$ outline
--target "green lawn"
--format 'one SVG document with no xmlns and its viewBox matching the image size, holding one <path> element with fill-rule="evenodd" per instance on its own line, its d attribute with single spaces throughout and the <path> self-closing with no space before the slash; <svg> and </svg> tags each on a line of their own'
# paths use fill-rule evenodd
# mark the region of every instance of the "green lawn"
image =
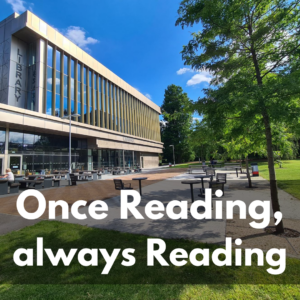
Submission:
<svg viewBox="0 0 300 300">
<path fill-rule="evenodd" d="M 300 160 L 284 160 L 281 169 L 276 163 L 276 176 L 278 184 L 278 187 L 284 190 L 292 195 L 297 198 L 300 199 Z M 268 180 L 269 179 L 269 175 L 267 162 L 259 163 L 259 175 Z"/>
<path fill-rule="evenodd" d="M 300 299 L 300 285 L 292 284 L 300 282 L 300 260 L 288 258 L 286 270 L 283 274 L 275 276 L 270 275 L 265 271 L 269 266 L 257 267 L 254 259 L 252 267 L 217 267 L 213 265 L 209 267 L 195 267 L 189 263 L 182 267 L 162 267 L 157 264 L 153 267 L 146 267 L 147 245 L 147 240 L 146 236 L 102 230 L 58 222 L 43 221 L 33 226 L 0 237 L 0 299 L 115 299 L 258 299 Z M 129 267 L 121 266 L 122 256 L 118 257 L 108 276 L 101 274 L 105 261 L 99 255 L 99 265 L 95 267 L 84 267 L 79 264 L 76 256 L 69 267 L 65 267 L 60 263 L 57 267 L 53 267 L 44 255 L 44 267 L 35 266 L 22 268 L 15 265 L 12 259 L 13 252 L 19 248 L 36 248 L 36 237 L 44 237 L 44 248 L 50 248 L 54 251 L 62 247 L 67 253 L 70 248 L 106 248 L 110 254 L 114 248 L 135 248 L 136 265 Z M 167 247 L 165 258 L 169 263 L 169 252 L 176 248 L 184 248 L 188 253 L 195 248 L 208 248 L 212 250 L 220 246 L 204 244 L 183 240 L 165 240 Z M 261 284 L 267 282 L 272 284 Z"/>
</svg>

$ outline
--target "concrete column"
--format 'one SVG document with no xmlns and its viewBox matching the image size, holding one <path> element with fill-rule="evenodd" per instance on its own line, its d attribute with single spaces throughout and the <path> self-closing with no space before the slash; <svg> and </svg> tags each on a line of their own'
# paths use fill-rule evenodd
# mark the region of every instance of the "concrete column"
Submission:
<svg viewBox="0 0 300 300">
<path fill-rule="evenodd" d="M 120 116 L 121 128 L 120 126 L 121 130 L 119 131 L 124 132 L 124 115 L 123 113 L 124 109 L 123 96 L 123 92 L 121 88 L 119 92 L 120 98 Z"/>
<path fill-rule="evenodd" d="M 109 100 L 110 116 L 110 124 L 109 129 L 113 130 L 113 126 L 114 126 L 112 118 L 113 112 L 112 97 L 112 92 L 113 94 L 112 88 L 112 84 L 110 81 L 109 86 L 109 97 L 108 101 Z"/>
<path fill-rule="evenodd" d="M 75 114 L 78 114 L 78 80 L 77 82 L 78 76 L 78 62 L 79 61 L 75 60 L 74 65 L 74 91 L 75 93 L 74 98 Z M 75 117 L 75 120 L 78 121 L 78 117 Z"/>
<path fill-rule="evenodd" d="M 88 68 L 86 68 L 86 88 L 87 92 L 86 90 L 87 96 L 87 124 L 91 124 L 90 115 L 90 100 L 91 102 L 90 88 L 89 83 L 90 85 L 89 74 L 90 69 Z"/>
<path fill-rule="evenodd" d="M 100 93 L 99 76 L 97 73 L 96 80 L 96 88 L 97 104 L 97 112 L 96 110 L 97 118 L 96 116 L 97 120 L 97 124 L 99 124 L 96 126 L 100 127 L 101 126 L 100 121 L 100 100 L 101 102 L 100 97 L 101 97 Z"/>
<path fill-rule="evenodd" d="M 68 104 L 68 114 L 72 114 L 71 107 L 71 59 L 69 55 L 68 57 L 68 78 L 67 76 L 68 84 L 68 90 L 67 94 Z M 75 108 L 75 99 L 74 101 L 74 110 Z"/>
<path fill-rule="evenodd" d="M 125 168 L 125 159 L 124 150 L 122 150 L 123 156 L 123 168 Z"/>
<path fill-rule="evenodd" d="M 53 61 L 52 78 L 52 115 L 55 116 L 55 111 L 56 93 L 56 46 L 54 46 L 53 49 Z"/>
<path fill-rule="evenodd" d="M 3 162 L 4 172 L 5 170 L 5 169 L 9 167 L 9 161 L 8 152 L 9 136 L 9 126 L 7 123 L 6 127 L 5 140 L 5 144 L 4 157 Z M 2 171 L 1 169 L 0 171 Z"/>
<path fill-rule="evenodd" d="M 90 95 L 90 101 L 92 101 L 92 119 L 90 120 L 90 124 L 94 126 L 95 126 L 95 99 L 96 101 L 94 93 L 95 85 L 96 84 L 94 78 L 94 73 L 92 70 L 91 80 L 92 78 L 92 85 L 91 83 L 92 89 L 92 95 Z"/>
<path fill-rule="evenodd" d="M 60 71 L 60 117 L 63 117 L 64 115 L 64 82 L 64 52 L 62 51 L 61 50 L 60 61 L 61 66 Z"/>
<path fill-rule="evenodd" d="M 81 70 L 80 68 L 81 76 L 81 122 L 84 123 L 84 74 L 83 76 L 84 72 L 84 66 L 85 65 L 81 64 Z"/>
<path fill-rule="evenodd" d="M 103 127 L 105 127 L 105 122 L 104 117 L 105 119 L 104 108 L 104 100 L 105 102 L 104 95 L 104 88 L 103 79 L 101 76 L 101 83 L 100 81 L 101 87 L 101 108 L 102 106 L 101 115 L 101 127 L 105 128 Z"/>
<path fill-rule="evenodd" d="M 116 105 L 117 103 L 116 108 L 117 112 L 116 117 L 118 121 L 117 124 L 117 126 L 116 130 L 119 131 L 120 131 L 120 96 L 119 87 L 116 87 Z"/>
<path fill-rule="evenodd" d="M 116 87 L 113 83 L 112 88 L 112 99 L 114 106 L 113 104 L 114 118 L 113 130 L 117 131 L 118 130 L 117 127 L 117 98 L 116 91 Z"/>
<path fill-rule="evenodd" d="M 109 113 L 108 115 L 109 107 L 108 92 L 108 82 L 109 81 L 105 80 L 105 95 L 106 111 L 106 128 L 109 129 L 110 129 L 109 122 Z"/>
<path fill-rule="evenodd" d="M 47 74 L 46 55 L 47 51 L 46 50 L 47 48 L 46 41 L 42 39 L 38 39 L 40 40 L 37 40 L 36 59 L 36 81 L 35 95 L 36 93 L 35 100 L 35 110 L 38 112 L 42 113 L 46 113 L 46 102 L 45 104 L 46 96 L 46 86 Z"/>
</svg>

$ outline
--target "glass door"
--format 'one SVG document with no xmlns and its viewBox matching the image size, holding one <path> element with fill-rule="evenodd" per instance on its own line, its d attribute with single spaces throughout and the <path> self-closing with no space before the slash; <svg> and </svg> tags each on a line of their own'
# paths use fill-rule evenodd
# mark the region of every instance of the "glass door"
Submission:
<svg viewBox="0 0 300 300">
<path fill-rule="evenodd" d="M 9 159 L 9 167 L 12 171 L 13 174 L 22 174 L 22 156 L 17 156 L 13 155 L 15 156 L 10 156 Z"/>
</svg>

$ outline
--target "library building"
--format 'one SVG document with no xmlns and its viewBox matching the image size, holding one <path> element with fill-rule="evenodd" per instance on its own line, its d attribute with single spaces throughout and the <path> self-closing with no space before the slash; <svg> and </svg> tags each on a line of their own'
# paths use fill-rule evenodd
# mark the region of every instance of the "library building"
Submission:
<svg viewBox="0 0 300 300">
<path fill-rule="evenodd" d="M 15 13 L 0 22 L 0 174 L 5 173 L 5 168 L 11 168 L 15 174 L 35 173 L 43 171 L 49 172 L 69 169 L 69 135 L 71 131 L 71 169 L 90 170 L 115 167 L 126 168 L 153 168 L 158 166 L 163 147 L 160 136 L 160 125 L 159 121 L 160 107 L 139 92 L 57 31 L 28 10 L 22 14 Z"/>
</svg>

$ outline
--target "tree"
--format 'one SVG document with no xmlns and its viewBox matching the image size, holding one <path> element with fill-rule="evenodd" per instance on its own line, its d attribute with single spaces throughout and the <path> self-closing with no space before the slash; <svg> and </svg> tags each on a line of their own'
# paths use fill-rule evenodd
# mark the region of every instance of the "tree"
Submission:
<svg viewBox="0 0 300 300">
<path fill-rule="evenodd" d="M 163 152 L 164 158 L 168 159 L 169 162 L 173 162 L 173 148 L 168 146 L 174 145 L 175 155 L 176 161 L 180 163 L 189 161 L 193 154 L 191 146 L 189 137 L 191 132 L 191 126 L 192 118 L 190 110 L 191 103 L 186 93 L 183 93 L 182 87 L 171 84 L 165 91 L 164 100 L 163 104 L 161 108 L 163 117 L 166 125 L 161 133 L 162 141 L 165 147 Z"/>
<path fill-rule="evenodd" d="M 191 135 L 191 142 L 193 149 L 196 154 L 201 160 L 220 159 L 223 153 L 222 144 L 220 141 L 222 137 L 222 135 L 220 132 L 216 131 L 209 125 L 209 121 L 204 118 L 200 121 L 196 120 L 194 124 L 193 129 Z M 223 159 L 226 157 L 222 157 Z"/>
<path fill-rule="evenodd" d="M 213 74 L 212 86 L 205 90 L 205 97 L 198 101 L 198 112 L 206 114 L 214 120 L 216 126 L 222 126 L 230 115 L 242 119 L 245 124 L 251 124 L 253 118 L 259 117 L 264 128 L 268 161 L 272 207 L 274 213 L 280 210 L 274 162 L 272 138 L 272 124 L 279 122 L 299 122 L 299 62 L 300 45 L 299 24 L 299 1 L 270 0 L 182 0 L 178 11 L 179 17 L 175 23 L 183 28 L 201 22 L 202 30 L 192 34 L 194 38 L 183 48 L 182 55 L 186 65 L 190 65 L 195 69 L 205 69 Z M 277 233 L 282 233 L 284 229 L 282 221 L 276 227 Z"/>
</svg>

